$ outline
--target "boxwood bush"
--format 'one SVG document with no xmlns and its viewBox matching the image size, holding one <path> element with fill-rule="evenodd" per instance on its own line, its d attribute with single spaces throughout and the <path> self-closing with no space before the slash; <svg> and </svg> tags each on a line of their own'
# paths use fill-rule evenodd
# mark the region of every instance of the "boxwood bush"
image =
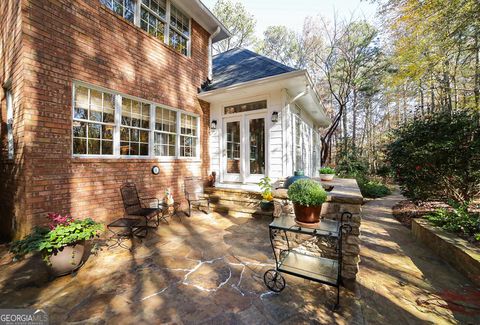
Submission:
<svg viewBox="0 0 480 325">
<path fill-rule="evenodd" d="M 451 200 L 462 203 L 469 202 L 480 195 L 480 130 L 478 113 L 457 111 L 440 113 L 425 118 L 413 120 L 394 132 L 394 140 L 387 146 L 387 156 L 395 174 L 395 179 L 400 186 L 404 195 L 413 200 L 441 200 L 447 202 Z"/>
<path fill-rule="evenodd" d="M 299 179 L 290 186 L 288 190 L 288 196 L 291 201 L 295 204 L 307 206 L 318 206 L 325 202 L 327 197 L 327 193 L 321 185 L 321 184 L 314 180 L 310 179 Z"/>
</svg>

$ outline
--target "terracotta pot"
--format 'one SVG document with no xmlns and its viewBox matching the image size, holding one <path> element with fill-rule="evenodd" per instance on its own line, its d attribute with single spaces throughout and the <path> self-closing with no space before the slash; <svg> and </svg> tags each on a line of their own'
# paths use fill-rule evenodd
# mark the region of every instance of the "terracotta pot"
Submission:
<svg viewBox="0 0 480 325">
<path fill-rule="evenodd" d="M 335 174 L 320 174 L 320 176 L 321 180 L 326 181 L 332 181 L 334 178 Z"/>
<path fill-rule="evenodd" d="M 294 204 L 294 210 L 296 218 L 297 221 L 303 223 L 317 223 L 320 221 L 321 205 L 319 206 L 306 206 Z"/>
<path fill-rule="evenodd" d="M 75 244 L 64 247 L 63 249 L 53 254 L 49 258 L 49 266 L 51 275 L 56 277 L 64 275 L 71 273 L 79 268 L 83 264 L 84 260 L 83 260 L 85 249 L 85 243 L 86 242 L 82 241 Z"/>
</svg>

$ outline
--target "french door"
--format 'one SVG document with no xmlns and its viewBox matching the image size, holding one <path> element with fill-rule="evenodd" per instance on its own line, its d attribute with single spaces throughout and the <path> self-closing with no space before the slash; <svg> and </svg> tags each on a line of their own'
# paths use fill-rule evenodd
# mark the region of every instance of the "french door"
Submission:
<svg viewBox="0 0 480 325">
<path fill-rule="evenodd" d="M 256 183 L 266 174 L 266 137 L 265 114 L 244 114 L 231 117 L 225 118 L 223 124 L 223 180 L 227 182 Z"/>
</svg>

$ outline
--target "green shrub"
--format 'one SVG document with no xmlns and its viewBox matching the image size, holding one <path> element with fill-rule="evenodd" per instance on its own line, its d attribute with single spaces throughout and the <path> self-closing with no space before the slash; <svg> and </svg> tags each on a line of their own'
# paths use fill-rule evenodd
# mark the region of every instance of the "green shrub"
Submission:
<svg viewBox="0 0 480 325">
<path fill-rule="evenodd" d="M 385 185 L 379 182 L 373 180 L 362 179 L 358 180 L 357 180 L 360 190 L 363 196 L 363 197 L 370 198 L 378 198 L 386 196 L 391 194 L 391 190 Z"/>
<path fill-rule="evenodd" d="M 319 171 L 320 174 L 336 174 L 335 169 L 334 169 L 330 167 L 322 167 Z"/>
<path fill-rule="evenodd" d="M 27 236 L 21 240 L 14 241 L 10 247 L 10 251 L 14 254 L 16 258 L 22 258 L 27 254 L 33 252 L 41 252 L 45 261 L 48 261 L 49 256 L 64 247 L 68 245 L 76 243 L 80 241 L 93 239 L 95 237 L 104 229 L 102 224 L 96 222 L 91 219 L 77 220 L 70 218 L 65 222 L 51 225 L 51 229 L 37 227 Z"/>
<path fill-rule="evenodd" d="M 480 194 L 480 135 L 479 118 L 477 114 L 466 112 L 454 112 L 450 113 L 440 113 L 426 118 L 414 120 L 397 130 L 393 133 L 394 139 L 387 147 L 387 157 L 395 173 L 395 179 L 400 186 L 404 195 L 413 200 L 441 200 L 445 202 L 452 200 L 464 203 L 472 200 Z"/>
<path fill-rule="evenodd" d="M 339 154 L 339 158 L 337 163 L 336 170 L 337 174 L 341 177 L 348 178 L 353 178 L 357 179 L 362 178 L 366 178 L 366 175 L 368 175 L 368 164 L 366 160 L 360 157 L 356 154 L 352 152 L 341 151 Z"/>
<path fill-rule="evenodd" d="M 458 233 L 468 238 L 472 238 L 480 242 L 480 213 L 470 213 L 468 210 L 468 204 L 450 203 L 453 209 L 450 211 L 446 209 L 438 209 L 434 212 L 426 216 L 426 219 L 430 221 L 431 223 L 448 231 Z"/>
<path fill-rule="evenodd" d="M 307 206 L 316 206 L 320 205 L 326 201 L 327 195 L 321 184 L 314 180 L 310 179 L 301 179 L 296 181 L 289 187 L 288 192 L 288 196 L 291 201 L 296 204 Z"/>
</svg>

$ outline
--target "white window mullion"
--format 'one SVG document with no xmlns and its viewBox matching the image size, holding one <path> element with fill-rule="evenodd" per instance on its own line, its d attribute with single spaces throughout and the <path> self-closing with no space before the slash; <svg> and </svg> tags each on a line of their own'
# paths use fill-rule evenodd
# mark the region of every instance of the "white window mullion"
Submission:
<svg viewBox="0 0 480 325">
<path fill-rule="evenodd" d="M 196 117 L 197 123 L 197 127 L 196 144 L 196 154 L 195 156 L 198 160 L 200 157 L 200 152 L 201 148 L 200 144 L 201 140 L 201 132 L 200 121 L 200 117 L 198 117 L 197 119 Z"/>
<path fill-rule="evenodd" d="M 135 6 L 134 17 L 134 24 L 139 27 L 140 27 L 141 13 L 141 7 L 142 5 L 141 0 L 136 0 L 134 6 Z"/>
<path fill-rule="evenodd" d="M 150 106 L 150 123 L 149 142 L 149 153 L 150 157 L 154 157 L 155 155 L 154 148 L 155 136 L 155 132 L 156 112 L 156 107 L 153 103 Z"/>
<path fill-rule="evenodd" d="M 115 118 L 114 116 L 115 123 L 113 143 L 114 152 L 114 156 L 120 157 L 120 130 L 121 126 L 122 108 L 122 97 L 119 95 L 115 95 Z"/>
<path fill-rule="evenodd" d="M 14 113 L 13 102 L 12 93 L 11 89 L 7 89 L 6 92 L 7 115 L 7 131 L 8 159 L 13 159 L 14 157 L 14 140 L 13 131 Z"/>
<path fill-rule="evenodd" d="M 169 45 L 169 39 L 170 23 L 171 17 L 170 19 L 171 9 L 171 2 L 172 1 L 168 0 L 166 2 L 166 21 L 165 28 L 164 43 L 168 45 Z"/>
<path fill-rule="evenodd" d="M 181 114 L 178 110 L 176 113 L 177 115 L 176 126 L 177 130 L 176 143 L 176 157 L 179 158 L 180 156 L 180 150 L 181 132 Z"/>
<path fill-rule="evenodd" d="M 192 32 L 191 23 L 191 19 L 189 19 L 189 36 L 187 40 L 187 56 L 190 56 L 191 54 L 191 30 Z"/>
</svg>

